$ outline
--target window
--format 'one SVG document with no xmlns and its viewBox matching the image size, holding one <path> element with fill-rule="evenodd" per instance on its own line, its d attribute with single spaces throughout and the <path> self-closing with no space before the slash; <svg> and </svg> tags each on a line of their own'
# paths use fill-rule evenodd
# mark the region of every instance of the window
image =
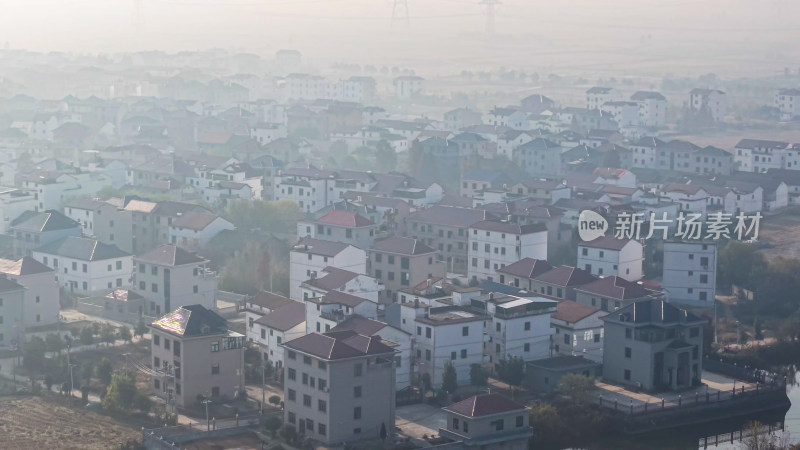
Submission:
<svg viewBox="0 0 800 450">
<path fill-rule="evenodd" d="M 288 415 L 288 422 L 291 424 L 295 424 L 296 422 L 296 417 L 295 413 L 289 412 Z"/>
<path fill-rule="evenodd" d="M 307 373 L 302 373 L 302 384 L 307 385 L 309 384 L 309 377 Z"/>
<path fill-rule="evenodd" d="M 310 395 L 303 394 L 303 405 L 307 407 L 311 407 L 312 400 Z"/>
<path fill-rule="evenodd" d="M 524 330 L 527 331 L 531 330 L 531 323 L 529 322 L 525 322 L 524 325 Z"/>
<path fill-rule="evenodd" d="M 158 287 L 157 283 L 152 283 L 151 287 L 151 291 L 154 293 L 157 293 L 158 291 Z"/>
<path fill-rule="evenodd" d="M 353 434 L 360 434 L 361 432 L 361 428 L 356 428 L 353 430 Z"/>
<path fill-rule="evenodd" d="M 699 327 L 695 327 L 690 329 L 690 337 L 698 337 L 699 335 Z"/>
<path fill-rule="evenodd" d="M 291 380 L 296 380 L 296 370 L 292 368 L 289 368 L 288 371 L 288 379 Z"/>
<path fill-rule="evenodd" d="M 461 359 L 463 359 L 467 358 L 467 351 L 466 349 L 462 349 L 461 352 L 460 357 L 461 355 Z"/>
<path fill-rule="evenodd" d="M 117 270 L 121 270 L 122 268 L 122 263 L 121 261 L 117 261 L 115 265 L 116 269 Z"/>
<path fill-rule="evenodd" d="M 599 343 L 600 341 L 600 334 L 595 334 L 594 333 L 593 338 L 594 343 Z"/>
<path fill-rule="evenodd" d="M 296 391 L 292 389 L 288 389 L 287 394 L 289 402 L 290 401 L 296 401 Z"/>
<path fill-rule="evenodd" d="M 145 281 L 140 281 L 139 284 L 139 289 L 142 291 L 146 290 L 146 285 Z"/>
<path fill-rule="evenodd" d="M 563 340 L 565 345 L 569 345 L 571 340 L 571 338 L 570 334 L 564 334 L 564 336 Z"/>
<path fill-rule="evenodd" d="M 310 356 L 305 355 L 304 354 L 303 359 L 304 364 L 309 365 L 311 365 L 312 361 Z"/>
<path fill-rule="evenodd" d="M 624 378 L 626 381 L 630 381 L 631 379 L 631 372 L 629 369 L 625 369 L 624 372 Z"/>
<path fill-rule="evenodd" d="M 212 375 L 219 374 L 220 372 L 220 366 L 217 362 L 217 364 L 213 364 L 211 367 L 211 371 Z"/>
<path fill-rule="evenodd" d="M 153 344 L 157 346 L 160 345 L 160 335 L 155 334 L 152 336 L 153 340 Z"/>
<path fill-rule="evenodd" d="M 466 422 L 463 422 L 463 432 L 467 433 L 469 431 L 468 428 L 468 422 L 464 421 Z"/>
<path fill-rule="evenodd" d="M 469 334 L 469 327 L 465 326 L 463 327 L 462 328 L 462 336 L 468 336 Z"/>
<path fill-rule="evenodd" d="M 321 370 L 326 370 L 327 368 L 327 363 L 324 361 L 318 361 L 318 368 Z"/>
<path fill-rule="evenodd" d="M 321 422 L 318 426 L 317 433 L 323 436 L 325 436 L 327 433 L 327 428 L 325 424 L 321 424 Z"/>
<path fill-rule="evenodd" d="M 174 356 L 180 357 L 181 355 L 181 344 L 179 341 L 175 341 L 173 346 L 173 350 Z"/>
<path fill-rule="evenodd" d="M 171 347 L 171 342 L 170 340 L 165 338 L 164 341 L 164 348 L 169 350 Z"/>
<path fill-rule="evenodd" d="M 158 275 L 158 267 L 154 265 L 154 266 L 151 267 L 151 274 L 154 275 Z"/>
<path fill-rule="evenodd" d="M 83 273 L 87 273 L 88 271 L 88 265 L 86 264 L 82 264 L 82 271 Z"/>
<path fill-rule="evenodd" d="M 296 352 L 290 350 L 288 353 L 288 358 L 294 360 L 296 359 Z"/>
<path fill-rule="evenodd" d="M 219 350 L 219 341 L 215 341 L 211 343 L 211 351 L 214 352 L 218 352 Z"/>
<path fill-rule="evenodd" d="M 156 357 L 154 357 L 154 361 L 153 366 L 155 368 L 159 368 L 161 366 L 160 362 L 160 358 Z"/>
<path fill-rule="evenodd" d="M 426 327 L 426 338 L 431 338 L 432 334 L 432 329 L 430 327 Z"/>
<path fill-rule="evenodd" d="M 318 400 L 318 410 L 321 412 L 326 412 L 327 410 L 327 405 L 326 401 L 322 400 Z"/>
<path fill-rule="evenodd" d="M 625 338 L 627 339 L 631 339 L 632 337 L 632 329 L 630 328 L 626 328 L 625 333 Z"/>
<path fill-rule="evenodd" d="M 521 415 L 516 417 L 516 427 L 519 427 L 517 428 L 524 426 L 524 417 Z"/>
<path fill-rule="evenodd" d="M 361 398 L 362 394 L 362 386 L 356 386 L 352 389 L 354 389 L 354 398 Z"/>
<path fill-rule="evenodd" d="M 361 419 L 361 407 L 355 407 L 354 410 L 353 417 L 356 421 L 357 420 Z"/>
<path fill-rule="evenodd" d="M 491 422 L 490 421 L 490 426 L 493 426 L 496 431 L 502 431 L 504 428 L 504 420 L 502 419 L 498 419 L 498 420 Z"/>
<path fill-rule="evenodd" d="M 630 359 L 632 356 L 632 349 L 629 347 L 625 347 L 625 351 L 624 349 L 625 354 L 625 358 L 626 358 Z"/>
<path fill-rule="evenodd" d="M 358 363 L 354 365 L 354 376 L 358 377 L 361 376 L 362 376 L 363 371 L 363 367 L 361 363 Z"/>
</svg>

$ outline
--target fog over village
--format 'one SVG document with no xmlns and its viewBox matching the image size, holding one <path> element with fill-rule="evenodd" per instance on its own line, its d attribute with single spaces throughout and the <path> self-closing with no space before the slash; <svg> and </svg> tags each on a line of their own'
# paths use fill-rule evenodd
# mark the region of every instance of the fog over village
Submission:
<svg viewBox="0 0 800 450">
<path fill-rule="evenodd" d="M 789 0 L 431 0 L 0 0 L 0 449 L 261 449 L 410 450 L 691 449 L 796 450 L 800 448 L 800 31 L 800 3 Z"/>
</svg>

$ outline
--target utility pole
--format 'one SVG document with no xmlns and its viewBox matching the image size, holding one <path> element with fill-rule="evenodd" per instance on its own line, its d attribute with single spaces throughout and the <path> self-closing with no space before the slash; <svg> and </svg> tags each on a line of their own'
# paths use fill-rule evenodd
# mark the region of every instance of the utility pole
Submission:
<svg viewBox="0 0 800 450">
<path fill-rule="evenodd" d="M 500 0 L 482 0 L 478 3 L 485 6 L 486 20 L 486 34 L 489 36 L 493 36 L 495 31 L 495 19 L 496 7 L 501 3 Z"/>
<path fill-rule="evenodd" d="M 392 15 L 391 28 L 396 30 L 396 23 L 401 20 L 405 23 L 405 27 L 407 30 L 410 26 L 410 22 L 408 6 L 407 0 L 394 0 L 393 4 Z"/>
<path fill-rule="evenodd" d="M 207 431 L 210 431 L 210 424 L 209 415 L 208 404 L 212 402 L 210 399 L 207 398 L 202 401 L 205 405 L 206 418 L 207 422 Z"/>
<path fill-rule="evenodd" d="M 69 373 L 70 381 L 70 383 L 69 404 L 71 405 L 72 395 L 72 387 L 73 389 L 72 380 L 72 365 L 70 361 L 70 352 L 71 344 L 67 344 L 67 364 Z"/>
<path fill-rule="evenodd" d="M 262 350 L 261 353 L 261 364 L 262 384 L 261 388 L 262 392 L 262 398 L 260 408 L 260 413 L 263 413 L 264 404 L 265 402 L 265 365 L 264 354 Z"/>
</svg>

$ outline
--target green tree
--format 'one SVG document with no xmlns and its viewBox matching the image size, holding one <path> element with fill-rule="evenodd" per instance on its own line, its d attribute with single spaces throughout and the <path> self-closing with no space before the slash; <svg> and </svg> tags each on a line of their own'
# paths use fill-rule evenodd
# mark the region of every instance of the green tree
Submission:
<svg viewBox="0 0 800 450">
<path fill-rule="evenodd" d="M 758 276 L 767 269 L 767 264 L 757 249 L 755 245 L 745 243 L 735 240 L 731 240 L 719 251 L 718 262 L 718 274 L 717 283 L 720 288 L 727 289 L 733 284 L 752 290 L 757 288 L 758 283 Z"/>
<path fill-rule="evenodd" d="M 33 336 L 23 347 L 23 365 L 28 369 L 32 371 L 39 371 L 44 367 L 45 361 L 45 357 L 47 350 L 47 345 L 41 337 Z"/>
<path fill-rule="evenodd" d="M 94 372 L 94 366 L 92 361 L 86 361 L 81 365 L 80 370 L 80 379 L 84 381 L 85 385 L 89 383 Z"/>
<path fill-rule="evenodd" d="M 268 398 L 268 402 L 271 404 L 276 406 L 276 407 L 280 404 L 281 400 L 281 398 L 277 395 L 273 395 Z"/>
<path fill-rule="evenodd" d="M 54 333 L 48 333 L 45 338 L 46 345 L 49 352 L 60 353 L 65 347 L 65 343 L 58 334 Z"/>
<path fill-rule="evenodd" d="M 87 325 L 86 327 L 82 328 L 80 332 L 80 336 L 79 340 L 81 344 L 86 345 L 90 345 L 94 343 L 94 336 L 93 329 Z"/>
<path fill-rule="evenodd" d="M 112 411 L 129 411 L 133 407 L 133 403 L 137 393 L 134 377 L 132 375 L 125 372 L 118 371 L 113 373 L 110 384 L 108 385 L 105 396 L 102 401 L 103 408 Z"/>
<path fill-rule="evenodd" d="M 153 406 L 152 400 L 146 395 L 138 393 L 134 397 L 132 406 L 135 409 L 143 413 L 149 413 Z"/>
<path fill-rule="evenodd" d="M 221 288 L 237 292 L 253 294 L 268 288 L 270 275 L 272 268 L 270 255 L 258 242 L 249 242 L 242 250 L 236 251 L 232 257 L 226 260 L 221 272 Z"/>
<path fill-rule="evenodd" d="M 458 387 L 457 374 L 455 368 L 451 362 L 447 361 L 445 364 L 444 369 L 442 376 L 442 388 L 446 393 L 451 394 L 455 393 Z"/>
<path fill-rule="evenodd" d="M 113 344 L 116 339 L 116 334 L 117 328 L 110 324 L 103 324 L 100 334 L 100 338 L 102 342 L 106 343 L 107 346 Z"/>
<path fill-rule="evenodd" d="M 488 372 L 482 365 L 478 364 L 472 364 L 470 367 L 470 383 L 477 388 L 485 387 L 488 383 Z"/>
<path fill-rule="evenodd" d="M 375 157 L 378 169 L 383 172 L 390 172 L 396 170 L 397 162 L 397 154 L 390 144 L 386 140 L 381 140 L 376 144 Z"/>
<path fill-rule="evenodd" d="M 104 357 L 96 367 L 96 376 L 103 384 L 108 385 L 112 380 L 113 365 L 109 359 Z"/>
<path fill-rule="evenodd" d="M 518 357 L 509 357 L 511 358 L 501 360 L 499 364 L 498 375 L 501 380 L 512 386 L 520 386 L 524 378 L 525 363 L 523 359 Z"/>
<path fill-rule="evenodd" d="M 556 442 L 560 441 L 565 427 L 562 419 L 559 414 L 558 410 L 552 405 L 544 403 L 538 403 L 530 405 L 529 420 L 530 425 L 535 429 L 534 440 L 541 442 Z"/>
<path fill-rule="evenodd" d="M 270 435 L 274 437 L 278 429 L 282 426 L 282 422 L 280 418 L 276 416 L 271 416 L 266 419 L 264 424 L 266 430 L 270 432 Z"/>
<path fill-rule="evenodd" d="M 583 375 L 575 374 L 567 374 L 562 376 L 557 386 L 556 391 L 560 394 L 568 397 L 574 401 L 583 404 L 587 403 L 589 399 L 589 392 L 595 388 L 594 380 Z"/>
<path fill-rule="evenodd" d="M 127 326 L 123 326 L 118 329 L 120 339 L 126 342 L 131 343 L 133 338 L 130 328 L 127 327 Z"/>
<path fill-rule="evenodd" d="M 148 329 L 143 317 L 140 317 L 134 329 L 134 337 L 138 336 L 142 337 L 147 333 Z"/>
</svg>

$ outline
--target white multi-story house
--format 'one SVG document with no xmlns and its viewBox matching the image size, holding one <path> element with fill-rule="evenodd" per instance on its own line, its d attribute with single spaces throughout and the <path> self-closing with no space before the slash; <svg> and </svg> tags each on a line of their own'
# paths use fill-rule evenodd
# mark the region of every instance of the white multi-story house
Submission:
<svg viewBox="0 0 800 450">
<path fill-rule="evenodd" d="M 22 308 L 22 323 L 25 328 L 42 326 L 58 323 L 60 306 L 59 299 L 59 286 L 55 278 L 55 271 L 31 257 L 26 256 L 16 261 L 4 259 L 0 259 L 0 272 L 8 279 L 17 283 L 25 288 L 24 301 Z M 0 345 L 3 345 L 2 339 Z"/>
<path fill-rule="evenodd" d="M 714 122 L 719 123 L 723 122 L 727 112 L 727 98 L 725 92 L 714 89 L 707 89 L 695 88 L 690 91 L 689 96 L 689 108 L 694 111 L 699 112 L 708 111 Z"/>
<path fill-rule="evenodd" d="M 378 303 L 380 295 L 384 288 L 378 279 L 365 275 L 338 268 L 331 266 L 327 266 L 318 274 L 313 272 L 311 278 L 301 284 L 301 290 L 303 299 L 320 297 L 331 291 L 340 291 Z"/>
<path fill-rule="evenodd" d="M 235 226 L 227 220 L 219 216 L 208 214 L 190 212 L 180 215 L 177 219 L 173 220 L 169 227 L 170 237 L 170 243 L 189 249 L 196 249 L 209 243 L 215 236 L 224 231 L 230 231 L 235 230 Z"/>
<path fill-rule="evenodd" d="M 781 120 L 792 120 L 796 117 L 800 116 L 800 89 L 792 88 L 780 89 L 776 92 L 774 100 L 774 105 L 779 111 Z"/>
<path fill-rule="evenodd" d="M 759 173 L 766 172 L 771 169 L 777 169 L 800 170 L 800 148 L 793 146 L 786 142 L 757 139 L 742 139 L 736 145 L 734 149 L 734 160 L 737 170 L 745 172 L 752 172 Z"/>
<path fill-rule="evenodd" d="M 298 236 L 315 238 L 321 240 L 335 241 L 350 244 L 362 249 L 368 249 L 372 244 L 378 229 L 378 225 L 354 211 L 349 211 L 334 209 L 323 216 L 311 221 L 301 221 L 297 223 Z"/>
<path fill-rule="evenodd" d="M 457 306 L 432 307 L 416 302 L 408 302 L 400 305 L 401 313 L 401 329 L 411 333 L 416 342 L 416 360 L 420 376 L 429 378 L 433 387 L 438 388 L 442 383 L 442 376 L 446 364 L 452 364 L 456 371 L 459 385 L 466 385 L 470 383 L 470 368 L 472 364 L 482 364 L 488 361 L 484 356 L 484 326 L 489 317 Z"/>
<path fill-rule="evenodd" d="M 606 276 L 582 285 L 575 288 L 575 302 L 596 308 L 606 312 L 613 311 L 624 307 L 634 302 L 660 298 L 664 295 L 659 291 L 647 288 L 643 282 L 632 282 L 617 276 Z"/>
<path fill-rule="evenodd" d="M 602 105 L 608 102 L 618 100 L 620 96 L 618 91 L 613 88 L 596 86 L 586 90 L 586 109 L 592 110 L 595 109 L 601 109 Z"/>
<path fill-rule="evenodd" d="M 543 138 L 537 138 L 512 150 L 512 160 L 520 168 L 533 177 L 541 177 L 550 178 L 562 175 L 562 166 L 561 155 L 563 148 L 554 142 Z"/>
<path fill-rule="evenodd" d="M 601 363 L 603 359 L 603 323 L 600 318 L 608 313 L 597 308 L 567 300 L 558 303 L 557 312 L 550 317 L 550 323 L 555 333 L 551 335 L 552 341 L 553 356 L 560 355 L 582 356 L 590 360 Z"/>
<path fill-rule="evenodd" d="M 495 127 L 503 127 L 510 128 L 514 130 L 525 130 L 529 129 L 528 113 L 514 107 L 496 107 L 488 112 L 484 120 L 488 124 Z"/>
<path fill-rule="evenodd" d="M 248 340 L 256 343 L 264 361 L 271 363 L 274 368 L 280 369 L 284 366 L 282 344 L 306 334 L 305 317 L 306 319 L 305 305 L 299 302 L 289 301 L 290 302 L 266 314 L 254 321 L 253 327 L 247 330 L 247 336 Z"/>
<path fill-rule="evenodd" d="M 418 76 L 401 76 L 394 79 L 393 83 L 395 90 L 395 96 L 401 99 L 410 99 L 425 93 L 425 79 Z"/>
<path fill-rule="evenodd" d="M 259 329 L 255 325 L 255 321 L 268 314 L 290 303 L 297 303 L 287 297 L 272 292 L 263 291 L 251 296 L 247 296 L 243 299 L 246 324 L 246 335 L 248 342 L 254 342 L 259 333 Z M 265 359 L 268 359 L 268 355 L 265 355 Z"/>
<path fill-rule="evenodd" d="M 468 230 L 468 257 L 469 263 L 467 275 L 471 279 L 493 281 L 496 275 L 496 271 L 523 258 L 547 260 L 547 228 L 542 224 L 517 225 L 506 222 L 484 220 L 471 225 Z"/>
<path fill-rule="evenodd" d="M 217 274 L 208 268 L 209 261 L 193 253 L 171 244 L 166 244 L 133 258 L 135 268 L 133 287 L 135 292 L 146 299 L 146 314 L 158 316 L 177 307 L 189 305 L 200 305 L 211 310 L 216 310 L 216 299 L 218 280 Z"/>
<path fill-rule="evenodd" d="M 601 236 L 591 241 L 578 243 L 577 266 L 595 275 L 602 276 L 609 276 L 616 275 L 629 281 L 639 281 L 643 276 L 643 265 L 644 259 L 643 246 L 639 241 L 631 239 L 619 239 L 612 236 Z"/>
<path fill-rule="evenodd" d="M 102 188 L 113 184 L 110 178 L 105 174 L 88 172 L 71 174 L 65 173 L 37 171 L 22 178 L 22 187 L 33 191 L 38 199 L 34 211 L 41 211 L 55 209 L 60 210 L 63 201 L 73 197 L 94 197 Z"/>
<path fill-rule="evenodd" d="M 503 156 L 512 161 L 514 149 L 522 145 L 526 144 L 534 139 L 535 135 L 529 132 L 518 130 L 509 130 L 498 137 L 497 144 L 497 152 L 498 156 Z"/>
<path fill-rule="evenodd" d="M 662 196 L 667 198 L 680 205 L 680 210 L 689 213 L 697 213 L 705 217 L 707 209 L 707 205 L 709 194 L 707 190 L 697 185 L 687 184 L 669 184 L 660 190 Z"/>
<path fill-rule="evenodd" d="M 41 247 L 33 251 L 33 258 L 38 261 L 56 271 L 56 280 L 67 291 L 83 296 L 109 292 L 114 289 L 130 285 L 132 272 L 132 256 L 115 246 L 102 243 L 94 239 L 73 236 L 69 236 Z"/>
<path fill-rule="evenodd" d="M 614 120 L 619 125 L 620 129 L 631 128 L 635 128 L 641 126 L 639 110 L 639 104 L 632 101 L 609 101 L 601 105 L 601 111 L 609 114 L 612 120 Z"/>
<path fill-rule="evenodd" d="M 256 140 L 260 145 L 265 145 L 278 139 L 285 138 L 287 137 L 287 129 L 284 123 L 271 123 L 261 122 L 254 125 L 250 128 L 250 137 Z"/>
<path fill-rule="evenodd" d="M 35 192 L 13 188 L 4 188 L 0 187 L 0 233 L 4 234 L 8 232 L 9 225 L 16 219 L 26 211 L 33 210 L 37 207 L 37 201 Z"/>
<path fill-rule="evenodd" d="M 320 240 L 311 238 L 303 238 L 290 250 L 290 299 L 301 301 L 303 297 L 302 284 L 311 278 L 313 274 L 319 275 L 323 274 L 324 269 L 330 266 L 359 274 L 366 274 L 366 252 L 352 245 L 337 242 Z"/>
<path fill-rule="evenodd" d="M 16 346 L 23 338 L 22 334 L 25 325 L 24 315 L 25 309 L 24 304 L 26 300 L 25 293 L 25 287 L 10 279 L 5 277 L 0 277 L 0 293 L 3 299 L 3 305 L 0 311 L 0 340 L 0 346 Z"/>
<path fill-rule="evenodd" d="M 643 127 L 651 129 L 658 129 L 666 126 L 667 106 L 667 100 L 661 93 L 650 91 L 637 91 L 631 97 L 631 101 L 636 102 L 639 107 L 639 113 L 640 123 Z"/>
<path fill-rule="evenodd" d="M 276 200 L 291 200 L 296 202 L 303 212 L 315 212 L 328 205 L 329 190 L 334 184 L 333 172 L 318 169 L 310 165 L 304 167 L 291 167 L 279 172 L 275 179 L 274 195 Z"/>
<path fill-rule="evenodd" d="M 672 302 L 706 306 L 714 305 L 716 290 L 717 246 L 712 242 L 669 241 L 664 243 L 664 256 L 662 285 L 668 300 Z"/>
<path fill-rule="evenodd" d="M 395 349 L 396 390 L 401 390 L 410 386 L 414 375 L 413 352 L 414 341 L 410 333 L 377 320 L 363 317 L 359 315 L 353 315 L 333 328 L 331 332 L 346 331 L 353 331 L 361 335 L 370 336 L 380 336 L 383 343 Z"/>
<path fill-rule="evenodd" d="M 494 293 L 488 293 L 474 300 L 473 305 L 477 302 L 483 302 L 486 308 L 486 313 L 491 316 L 491 322 L 487 322 L 487 329 L 490 339 L 488 343 L 486 352 L 489 356 L 489 361 L 496 371 L 499 367 L 500 361 L 510 358 L 520 358 L 526 361 L 542 359 L 550 356 L 550 345 L 552 330 L 550 326 L 550 315 L 556 312 L 556 301 L 539 297 L 532 297 L 528 298 Z"/>
<path fill-rule="evenodd" d="M 306 333 L 319 332 L 327 332 L 342 322 L 356 314 L 367 318 L 376 319 L 378 314 L 378 304 L 364 298 L 338 291 L 331 291 L 319 297 L 305 299 L 305 309 Z"/>
<path fill-rule="evenodd" d="M 329 446 L 346 442 L 351 443 L 361 440 L 378 441 L 381 429 L 393 430 L 395 423 L 395 348 L 383 343 L 381 337 L 361 335 L 353 331 L 347 330 L 322 334 L 314 333 L 303 336 L 283 344 L 285 353 L 284 390 L 284 423 L 296 429 L 299 433 Z"/>
</svg>

